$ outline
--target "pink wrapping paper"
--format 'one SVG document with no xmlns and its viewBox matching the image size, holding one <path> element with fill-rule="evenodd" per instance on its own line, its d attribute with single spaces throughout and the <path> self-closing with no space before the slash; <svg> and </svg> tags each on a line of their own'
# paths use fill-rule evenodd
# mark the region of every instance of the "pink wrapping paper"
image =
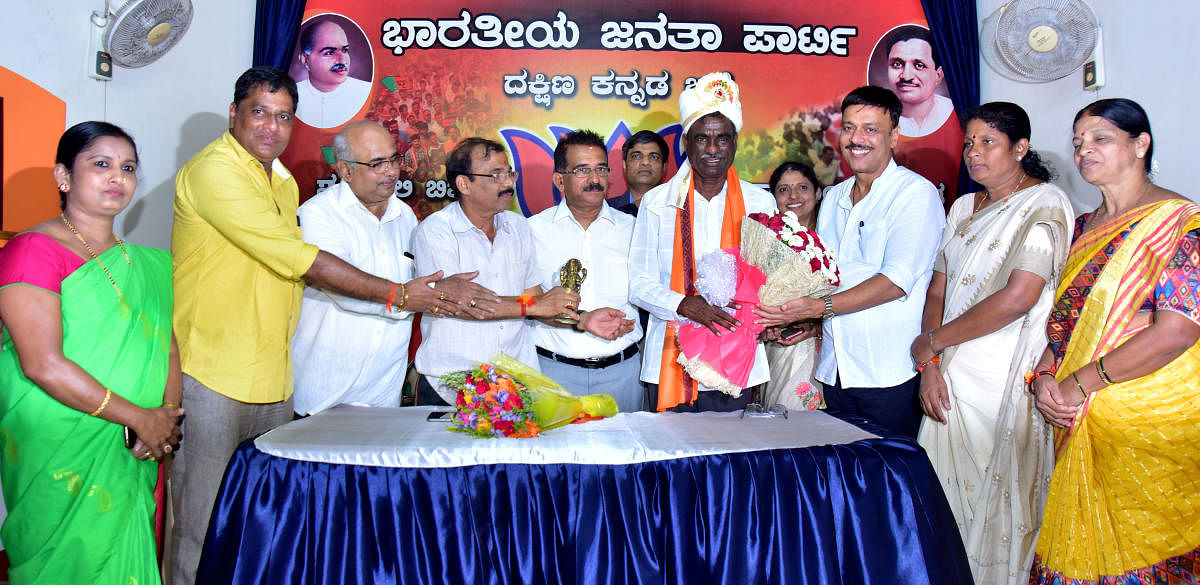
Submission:
<svg viewBox="0 0 1200 585">
<path fill-rule="evenodd" d="M 741 306 L 732 314 L 741 324 L 735 331 L 728 331 L 718 326 L 722 333 L 719 338 L 706 327 L 692 323 L 681 324 L 678 333 L 678 342 L 682 354 L 689 359 L 698 359 L 706 363 L 727 379 L 735 387 L 745 389 L 754 361 L 759 334 L 765 327 L 755 323 L 755 316 L 752 312 L 759 302 L 759 291 L 766 281 L 766 277 L 760 268 L 742 261 L 738 247 L 724 250 L 735 257 L 738 271 L 736 288 L 732 300 Z"/>
</svg>

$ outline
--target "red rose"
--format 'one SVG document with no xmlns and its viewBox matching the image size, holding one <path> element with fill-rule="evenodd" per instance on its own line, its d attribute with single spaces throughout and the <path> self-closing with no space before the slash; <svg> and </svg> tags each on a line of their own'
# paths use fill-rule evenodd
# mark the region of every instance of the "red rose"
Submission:
<svg viewBox="0 0 1200 585">
<path fill-rule="evenodd" d="M 485 381 L 479 381 L 476 386 L 476 393 L 481 394 L 485 394 L 490 388 L 489 384 Z"/>
<path fill-rule="evenodd" d="M 829 268 L 830 266 L 830 262 L 828 257 L 826 256 L 827 257 L 823 257 L 823 264 L 825 268 Z"/>
<path fill-rule="evenodd" d="M 812 272 L 816 273 L 820 271 L 822 267 L 821 261 L 816 258 L 810 259 L 810 265 Z"/>
</svg>

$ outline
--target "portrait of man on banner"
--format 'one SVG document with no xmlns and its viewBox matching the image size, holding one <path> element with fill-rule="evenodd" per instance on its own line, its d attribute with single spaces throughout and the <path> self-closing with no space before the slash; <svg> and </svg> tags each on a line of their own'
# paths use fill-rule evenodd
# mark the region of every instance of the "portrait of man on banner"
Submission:
<svg viewBox="0 0 1200 585">
<path fill-rule="evenodd" d="M 915 24 L 904 24 L 895 27 L 881 37 L 873 50 L 868 67 L 869 84 L 889 88 L 900 100 L 904 108 L 898 124 L 900 139 L 894 152 L 897 163 L 916 172 L 937 185 L 946 206 L 953 201 L 959 170 L 959 156 L 963 135 L 945 79 L 945 70 L 937 55 L 937 41 L 927 27 Z"/>
<path fill-rule="evenodd" d="M 360 27 L 350 19 L 337 14 L 321 14 L 308 19 L 302 26 L 289 75 L 296 81 L 299 94 L 296 115 L 301 122 L 317 128 L 328 128 L 340 126 L 354 117 L 362 107 L 370 93 L 373 73 L 373 57 L 369 42 Z"/>
</svg>

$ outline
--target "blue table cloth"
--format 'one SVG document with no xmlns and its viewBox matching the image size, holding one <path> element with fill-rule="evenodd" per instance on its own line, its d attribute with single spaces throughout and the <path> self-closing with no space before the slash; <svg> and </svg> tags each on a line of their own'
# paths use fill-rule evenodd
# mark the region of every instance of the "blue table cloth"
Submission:
<svg viewBox="0 0 1200 585">
<path fill-rule="evenodd" d="M 708 584 L 712 583 L 847 584 L 970 584 L 971 578 L 963 546 L 945 498 L 924 451 L 909 439 L 892 436 L 860 419 L 841 417 L 883 437 L 834 445 L 719 454 L 618 465 L 548 464 L 496 464 L 430 468 L 403 468 L 323 463 L 278 457 L 261 452 L 251 440 L 241 445 L 229 465 L 214 510 L 196 582 L 207 584 L 314 584 L 318 583 L 409 584 Z"/>
</svg>

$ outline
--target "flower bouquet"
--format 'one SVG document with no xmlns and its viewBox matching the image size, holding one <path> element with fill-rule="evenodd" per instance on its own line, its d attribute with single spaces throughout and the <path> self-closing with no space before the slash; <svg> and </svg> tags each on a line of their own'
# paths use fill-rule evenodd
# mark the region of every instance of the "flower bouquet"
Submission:
<svg viewBox="0 0 1200 585">
<path fill-rule="evenodd" d="M 693 379 L 703 386 L 720 391 L 735 397 L 740 395 L 748 380 L 754 361 L 758 335 L 764 326 L 756 324 L 752 311 L 758 302 L 758 290 L 766 280 L 760 269 L 743 261 L 736 246 L 723 250 L 716 250 L 702 257 L 696 264 L 696 292 L 712 305 L 722 307 L 742 324 L 736 330 L 723 332 L 719 338 L 706 327 L 689 320 L 677 323 L 677 341 L 680 351 L 677 361 Z M 736 310 L 727 307 L 732 301 L 740 307 Z"/>
<path fill-rule="evenodd" d="M 756 317 L 752 311 L 758 305 L 777 305 L 801 296 L 819 297 L 834 292 L 841 281 L 832 253 L 825 248 L 816 234 L 802 226 L 793 211 L 773 214 L 755 213 L 742 222 L 740 246 L 712 252 L 697 261 L 695 290 L 711 304 L 725 308 L 732 300 L 740 306 L 738 310 L 727 309 L 742 325 L 736 331 L 722 333 L 719 338 L 704 326 L 688 321 L 676 324 L 680 355 L 677 360 L 697 383 L 738 397 L 747 382 L 753 364 L 758 335 L 765 327 L 754 323 Z"/>
<path fill-rule="evenodd" d="M 767 275 L 766 282 L 759 293 L 759 304 L 773 306 L 801 296 L 822 297 L 835 291 L 840 283 L 840 276 L 833 253 L 827 250 L 816 233 L 803 227 L 793 211 L 773 214 L 755 213 L 748 216 L 752 221 L 743 221 L 741 237 L 742 260 L 759 268 Z"/>
<path fill-rule="evenodd" d="M 745 261 L 759 267 L 767 274 L 766 283 L 760 290 L 760 304 L 774 306 L 802 296 L 821 297 L 834 292 L 840 283 L 840 275 L 832 252 L 826 249 L 817 235 L 803 227 L 794 212 L 772 214 L 752 214 L 742 227 L 742 250 Z M 762 399 L 763 404 L 781 404 L 793 410 L 815 409 L 823 404 L 820 385 L 812 376 L 816 361 L 817 340 L 810 338 L 792 346 L 768 345 L 767 351 L 771 380 Z"/>
<path fill-rule="evenodd" d="M 542 432 L 572 423 L 585 422 L 615 415 L 618 411 L 615 401 L 609 394 L 598 394 L 579 396 L 572 395 L 556 382 L 525 364 L 505 354 L 499 354 L 489 364 L 482 364 L 474 369 L 454 372 L 441 376 L 442 383 L 457 390 L 456 415 L 449 429 L 479 438 L 509 437 L 516 438 L 536 437 Z"/>
</svg>

